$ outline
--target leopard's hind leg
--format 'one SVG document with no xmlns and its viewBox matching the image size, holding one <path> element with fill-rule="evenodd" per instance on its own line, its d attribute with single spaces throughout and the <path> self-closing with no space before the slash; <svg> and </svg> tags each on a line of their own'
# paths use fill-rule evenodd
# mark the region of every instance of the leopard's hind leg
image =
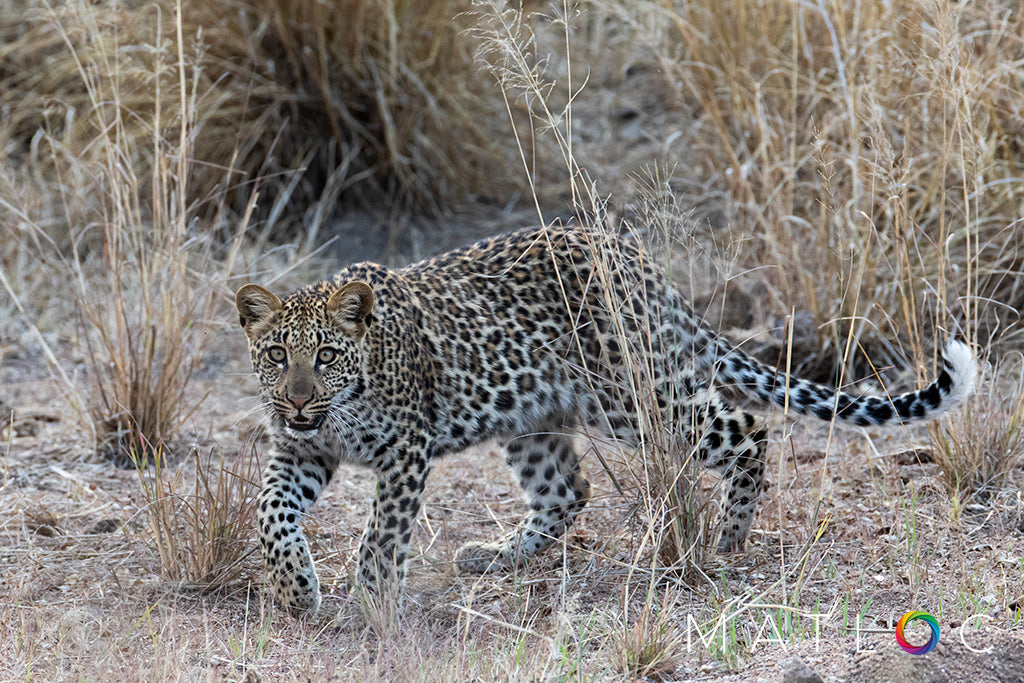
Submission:
<svg viewBox="0 0 1024 683">
<path fill-rule="evenodd" d="M 718 552 L 730 552 L 742 549 L 753 523 L 764 486 L 764 477 L 767 431 L 764 418 L 723 405 L 714 419 L 707 421 L 698 435 L 700 451 L 707 465 L 719 470 L 728 489 L 723 516 L 722 531 L 718 547 Z"/>
<path fill-rule="evenodd" d="M 764 477 L 767 431 L 765 419 L 728 405 L 716 388 L 708 386 L 700 387 L 690 378 L 684 384 L 689 393 L 673 405 L 670 424 L 685 434 L 684 443 L 690 443 L 701 466 L 719 471 L 727 489 L 718 552 L 731 552 L 742 548 L 752 526 L 764 485 Z"/>
<path fill-rule="evenodd" d="M 562 419 L 551 419 L 533 432 L 509 438 L 503 443 L 508 464 L 512 467 L 526 495 L 531 511 L 525 521 L 503 539 L 493 543 L 469 543 L 459 549 L 456 559 L 457 567 L 463 572 L 478 573 L 506 570 L 524 564 L 529 558 L 545 549 L 561 536 L 571 525 L 575 516 L 586 504 L 590 496 L 590 485 L 580 472 L 579 458 L 574 448 L 571 434 L 565 433 Z"/>
<path fill-rule="evenodd" d="M 658 400 L 663 418 L 661 425 L 647 428 L 668 428 L 674 430 L 682 437 L 677 444 L 689 450 L 702 466 L 719 471 L 727 491 L 722 524 L 722 532 L 718 548 L 719 552 L 728 552 L 741 549 L 752 526 L 763 487 L 767 431 L 764 419 L 728 405 L 716 389 L 701 386 L 690 371 L 679 371 L 665 391 L 670 398 L 663 397 Z M 601 398 L 602 419 L 595 422 L 605 431 L 626 444 L 637 445 L 641 432 L 632 399 L 621 392 L 613 392 Z M 668 386 L 659 375 L 656 380 L 663 389 Z"/>
</svg>

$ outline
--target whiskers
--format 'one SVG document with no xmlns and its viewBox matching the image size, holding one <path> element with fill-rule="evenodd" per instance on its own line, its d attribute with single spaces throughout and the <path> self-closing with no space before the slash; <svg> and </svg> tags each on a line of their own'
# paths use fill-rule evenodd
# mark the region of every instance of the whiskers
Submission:
<svg viewBox="0 0 1024 683">
<path fill-rule="evenodd" d="M 318 401 L 304 409 L 302 414 L 313 419 L 322 416 L 323 420 L 318 429 L 296 432 L 288 428 L 288 433 L 306 438 L 325 430 L 334 434 L 346 449 L 349 443 L 358 444 L 365 432 L 372 432 L 374 428 L 372 423 L 361 410 L 336 396 L 326 406 Z M 252 431 L 252 439 L 259 439 L 269 432 L 275 431 L 275 426 L 280 426 L 283 416 L 285 427 L 289 426 L 285 416 L 289 414 L 288 408 L 279 401 L 262 396 L 246 399 L 250 403 L 245 413 L 245 418 L 259 417 L 259 426 Z"/>
<path fill-rule="evenodd" d="M 246 409 L 245 413 L 242 415 L 242 419 L 253 417 L 259 417 L 261 423 L 272 417 L 275 413 L 272 402 L 268 401 L 261 396 L 245 398 L 245 402 L 250 404 Z"/>
<path fill-rule="evenodd" d="M 327 419 L 330 424 L 340 435 L 347 436 L 353 436 L 358 431 L 368 431 L 370 427 L 365 420 L 348 405 L 333 400 L 327 414 Z"/>
</svg>

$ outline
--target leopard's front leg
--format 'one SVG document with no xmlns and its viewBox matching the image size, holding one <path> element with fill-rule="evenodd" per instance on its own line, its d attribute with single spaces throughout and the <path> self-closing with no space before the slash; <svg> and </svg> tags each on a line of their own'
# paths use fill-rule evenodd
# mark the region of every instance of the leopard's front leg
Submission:
<svg viewBox="0 0 1024 683">
<path fill-rule="evenodd" d="M 423 493 L 430 466 L 425 449 L 417 447 L 397 447 L 386 461 L 376 468 L 378 473 L 377 496 L 360 545 L 357 582 L 362 588 L 378 594 L 399 586 L 403 578 L 413 526 L 420 508 Z"/>
<path fill-rule="evenodd" d="M 281 453 L 275 449 L 263 474 L 263 483 L 257 501 L 258 532 L 266 568 L 275 599 L 295 615 L 314 614 L 320 607 L 321 599 L 319 587 L 307 541 L 299 525 L 299 518 L 315 502 L 330 479 L 333 472 L 321 459 L 305 460 Z"/>
</svg>

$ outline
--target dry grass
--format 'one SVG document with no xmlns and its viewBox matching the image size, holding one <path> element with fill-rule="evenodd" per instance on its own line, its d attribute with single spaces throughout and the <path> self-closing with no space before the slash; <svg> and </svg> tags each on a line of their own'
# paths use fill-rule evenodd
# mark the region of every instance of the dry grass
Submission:
<svg viewBox="0 0 1024 683">
<path fill-rule="evenodd" d="M 636 406 L 640 439 L 636 454 L 621 465 L 619 476 L 625 474 L 630 488 L 642 491 L 637 513 L 642 539 L 633 563 L 643 563 L 653 552 L 655 569 L 667 568 L 694 581 L 702 577 L 702 566 L 714 539 L 706 493 L 701 490 L 694 457 L 698 447 L 679 437 L 689 425 L 668 424 L 658 405 L 659 398 L 673 403 L 690 397 L 661 396 L 664 390 L 654 379 L 667 370 L 653 366 L 655 360 L 646 351 L 651 345 L 651 329 L 631 330 L 630 320 L 636 319 L 632 298 L 616 293 L 644 291 L 637 281 L 630 280 L 632 270 L 620 263 L 622 257 L 615 243 L 616 229 L 602 221 L 608 210 L 596 187 L 574 155 L 571 98 L 560 109 L 554 83 L 544 73 L 535 37 L 522 12 L 491 1 L 480 5 L 482 54 L 508 102 L 521 98 L 529 102 L 538 128 L 551 132 L 565 165 L 563 172 L 571 188 L 574 212 L 581 223 L 588 226 L 589 251 L 594 261 L 594 283 L 580 283 L 584 289 L 595 286 L 604 298 L 596 303 L 606 312 L 622 358 L 621 368 L 599 367 L 577 368 L 591 382 L 615 383 L 618 396 L 614 403 Z M 530 141 L 516 136 L 525 172 L 535 187 L 538 182 L 529 163 Z M 587 434 L 597 451 L 620 447 L 613 439 Z M 563 15 L 554 21 L 569 41 L 569 27 Z M 649 309 L 658 310 L 659 302 L 647 301 Z M 652 226 L 638 226 L 637 231 L 647 231 Z M 572 316 L 579 314 L 567 301 Z M 539 196 L 535 194 L 537 209 L 541 212 Z"/>
<path fill-rule="evenodd" d="M 724 3 L 633 3 L 630 7 L 597 5 L 621 21 L 629 35 L 654 39 L 659 66 L 669 71 L 670 92 L 694 114 L 693 126 L 672 144 L 687 150 L 689 162 L 672 178 L 681 199 L 722 228 L 722 220 L 739 239 L 739 268 L 759 268 L 777 315 L 793 309 L 811 314 L 809 353 L 794 370 L 831 378 L 848 336 L 877 363 L 899 363 L 925 339 L 951 324 L 987 344 L 1018 325 L 1024 298 L 1020 277 L 1024 255 L 1019 210 L 1024 192 L 1019 163 L 1024 104 L 1012 56 L 1024 51 L 1024 16 L 998 2 L 959 4 L 913 0 L 889 3 L 785 4 L 770 7 L 737 0 Z M 845 360 L 845 370 L 868 371 L 859 353 Z"/>
<path fill-rule="evenodd" d="M 201 322 L 213 319 L 219 291 L 232 269 L 249 213 L 244 215 L 233 240 L 219 258 L 213 259 L 213 243 L 194 227 L 199 211 L 190 203 L 197 129 L 201 121 L 199 95 L 190 74 L 199 55 L 188 54 L 180 29 L 174 41 L 142 63 L 129 61 L 112 25 L 100 25 L 105 15 L 90 6 L 73 2 L 61 9 L 72 15 L 51 14 L 45 27 L 60 41 L 74 87 L 59 79 L 53 82 L 68 89 L 63 128 L 42 127 L 32 136 L 38 171 L 49 167 L 51 176 L 39 184 L 46 194 L 20 204 L 4 201 L 17 220 L 6 228 L 16 237 L 15 245 L 34 254 L 67 281 L 62 290 L 73 296 L 79 339 L 87 359 L 85 407 L 100 448 L 127 461 L 167 447 L 199 403 L 187 393 L 190 379 L 199 367 L 208 335 Z M 224 195 L 214 207 L 221 223 L 225 221 Z M 143 91 L 157 104 L 149 108 L 136 100 Z M 16 136 L 20 120 L 16 115 L 5 132 Z M 38 204 L 40 198 L 57 204 L 48 209 Z M 177 94 L 163 102 L 164 90 Z M 84 99 L 76 102 L 73 95 L 81 90 Z"/>
<path fill-rule="evenodd" d="M 637 496 L 636 531 L 640 540 L 632 564 L 647 567 L 657 575 L 665 570 L 698 586 L 707 579 L 704 568 L 716 541 L 712 496 L 703 489 L 698 454 L 701 444 L 700 432 L 691 440 L 692 430 L 700 428 L 692 424 L 675 424 L 658 405 L 661 400 L 671 405 L 692 401 L 692 397 L 675 395 L 673 386 L 667 390 L 655 380 L 672 370 L 655 367 L 656 360 L 647 352 L 652 342 L 652 330 L 648 328 L 632 334 L 629 321 L 636 319 L 631 298 L 614 293 L 643 291 L 638 282 L 627 280 L 632 269 L 621 264 L 621 256 L 612 243 L 598 239 L 591 246 L 595 259 L 594 275 L 607 299 L 598 302 L 608 313 L 622 358 L 621 368 L 586 368 L 589 377 L 617 379 L 621 395 L 615 403 L 634 406 L 637 412 L 639 444 L 625 459 L 613 458 L 616 479 Z M 598 451 L 623 446 L 594 435 L 588 435 Z M 658 311 L 659 302 L 646 301 L 649 310 Z"/>
<path fill-rule="evenodd" d="M 221 450 L 216 458 L 214 449 L 203 455 L 195 448 L 191 455 L 190 482 L 184 487 L 185 466 L 171 470 L 159 449 L 148 458 L 139 458 L 136 464 L 147 523 L 147 541 L 157 550 L 162 575 L 169 581 L 180 582 L 206 590 L 230 586 L 243 579 L 251 579 L 251 562 L 247 562 L 256 550 L 254 532 L 255 497 L 258 490 L 260 470 L 255 449 L 240 451 L 235 457 L 227 459 Z"/>
<path fill-rule="evenodd" d="M 1024 359 L 1019 352 L 1009 353 L 995 363 L 982 375 L 978 391 L 969 399 L 966 409 L 943 424 L 933 426 L 931 433 L 935 456 L 953 497 L 955 509 L 959 512 L 967 505 L 988 504 L 992 497 L 1002 492 L 1019 490 L 1019 479 L 1024 462 Z"/>
<path fill-rule="evenodd" d="M 678 664 L 679 653 L 684 645 L 676 620 L 669 616 L 671 612 L 671 601 L 666 597 L 662 599 L 662 604 L 656 606 L 655 592 L 652 586 L 633 623 L 627 624 L 617 636 L 614 645 L 617 669 L 628 676 L 658 681 L 670 680 Z M 631 606 L 628 600 L 623 600 L 623 613 L 628 614 Z"/>
</svg>

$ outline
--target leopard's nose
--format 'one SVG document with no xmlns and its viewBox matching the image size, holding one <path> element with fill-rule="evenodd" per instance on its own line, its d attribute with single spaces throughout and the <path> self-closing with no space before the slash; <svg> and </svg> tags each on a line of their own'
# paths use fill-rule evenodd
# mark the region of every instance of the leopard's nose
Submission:
<svg viewBox="0 0 1024 683">
<path fill-rule="evenodd" d="M 312 396 L 308 394 L 289 394 L 286 399 L 300 411 L 308 403 Z"/>
</svg>

